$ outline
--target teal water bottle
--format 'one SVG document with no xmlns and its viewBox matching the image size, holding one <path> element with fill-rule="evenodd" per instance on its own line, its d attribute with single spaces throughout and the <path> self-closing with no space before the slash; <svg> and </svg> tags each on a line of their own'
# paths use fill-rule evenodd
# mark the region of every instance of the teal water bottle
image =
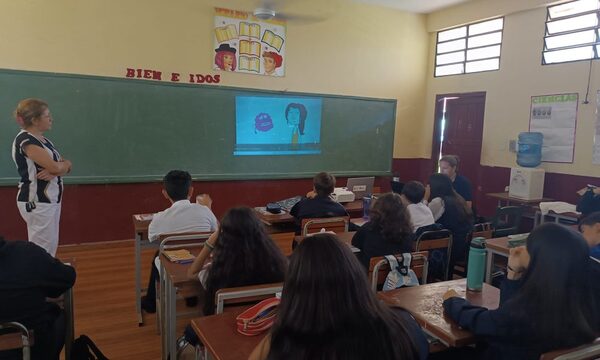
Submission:
<svg viewBox="0 0 600 360">
<path fill-rule="evenodd" d="M 468 258 L 467 283 L 467 289 L 471 291 L 482 291 L 483 283 L 485 272 L 485 267 L 487 251 L 485 247 L 485 238 L 481 237 L 475 237 L 471 242 Z"/>
</svg>

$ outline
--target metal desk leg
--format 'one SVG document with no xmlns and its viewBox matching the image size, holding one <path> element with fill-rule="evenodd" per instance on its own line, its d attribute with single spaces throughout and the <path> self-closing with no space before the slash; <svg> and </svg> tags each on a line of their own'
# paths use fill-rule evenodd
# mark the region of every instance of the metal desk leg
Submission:
<svg viewBox="0 0 600 360">
<path fill-rule="evenodd" d="M 135 241 L 135 291 L 136 311 L 138 319 L 138 326 L 143 326 L 143 316 L 141 306 L 141 291 L 142 293 L 141 284 L 141 241 L 142 241 L 140 233 L 136 233 L 134 243 Z"/>
<path fill-rule="evenodd" d="M 166 309 L 168 305 L 168 300 L 166 295 L 168 286 L 164 268 L 161 262 L 159 274 L 160 274 L 160 288 L 159 292 L 160 300 L 159 320 L 160 324 L 160 330 L 162 354 L 162 359 L 168 359 L 168 345 L 167 328 L 168 316 L 166 313 Z"/>
<path fill-rule="evenodd" d="M 167 289 L 168 291 L 167 297 L 169 299 L 167 303 L 168 307 L 166 310 L 166 315 L 168 319 L 168 323 L 167 336 L 168 340 L 169 348 L 170 359 L 176 359 L 176 325 L 177 321 L 176 312 L 176 288 L 171 280 L 167 279 L 169 284 Z"/>
<path fill-rule="evenodd" d="M 71 359 L 71 349 L 74 338 L 75 331 L 74 326 L 74 314 L 73 291 L 72 287 L 66 291 L 64 295 L 64 308 L 66 319 L 66 326 L 65 349 L 65 359 Z"/>
<path fill-rule="evenodd" d="M 488 250 L 487 254 L 486 255 L 486 266 L 485 279 L 486 283 L 491 284 L 491 275 L 493 263 L 493 258 L 494 254 L 493 252 Z"/>
</svg>

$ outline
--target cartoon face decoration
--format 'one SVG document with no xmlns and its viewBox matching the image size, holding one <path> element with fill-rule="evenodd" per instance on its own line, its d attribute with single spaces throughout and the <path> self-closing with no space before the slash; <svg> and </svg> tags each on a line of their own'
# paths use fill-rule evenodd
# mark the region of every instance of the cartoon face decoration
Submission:
<svg viewBox="0 0 600 360">
<path fill-rule="evenodd" d="M 273 127 L 273 121 L 270 115 L 266 113 L 259 113 L 255 118 L 255 132 L 259 131 L 262 132 L 266 132 L 272 129 Z"/>
</svg>

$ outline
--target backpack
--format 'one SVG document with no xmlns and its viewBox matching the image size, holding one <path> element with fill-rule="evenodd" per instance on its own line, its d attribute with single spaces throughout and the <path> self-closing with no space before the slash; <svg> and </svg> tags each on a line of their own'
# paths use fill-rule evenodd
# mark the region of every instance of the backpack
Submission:
<svg viewBox="0 0 600 360">
<path fill-rule="evenodd" d="M 82 335 L 73 341 L 71 351 L 71 360 L 109 360 L 99 349 L 96 345 L 87 335 Z"/>
<path fill-rule="evenodd" d="M 383 285 L 383 291 L 387 291 L 406 286 L 418 286 L 419 282 L 415 272 L 410 267 L 412 257 L 410 253 L 405 253 L 401 255 L 400 264 L 394 255 L 386 255 L 385 258 L 388 262 L 390 266 L 390 270 Z"/>
</svg>

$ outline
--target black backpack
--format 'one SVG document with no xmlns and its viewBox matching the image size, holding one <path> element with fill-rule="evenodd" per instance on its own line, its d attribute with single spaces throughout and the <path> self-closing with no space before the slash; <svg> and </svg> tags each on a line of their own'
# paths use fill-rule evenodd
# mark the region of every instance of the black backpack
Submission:
<svg viewBox="0 0 600 360">
<path fill-rule="evenodd" d="M 73 341 L 71 351 L 71 356 L 70 360 L 109 360 L 99 349 L 96 345 L 87 335 L 82 335 Z"/>
</svg>

